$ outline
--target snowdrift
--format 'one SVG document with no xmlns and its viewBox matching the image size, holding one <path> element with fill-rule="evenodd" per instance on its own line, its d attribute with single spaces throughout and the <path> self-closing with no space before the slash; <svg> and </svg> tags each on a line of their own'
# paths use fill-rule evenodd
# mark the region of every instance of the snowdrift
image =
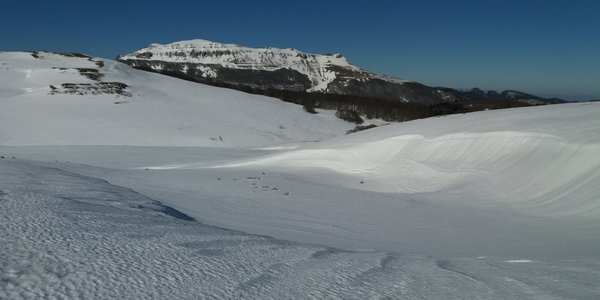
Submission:
<svg viewBox="0 0 600 300">
<path fill-rule="evenodd" d="M 228 163 L 216 167 L 247 167 L 277 170 L 286 173 L 308 173 L 314 169 L 329 175 L 319 176 L 319 182 L 350 188 L 389 193 L 411 194 L 438 193 L 441 201 L 448 198 L 444 193 L 453 195 L 460 194 L 459 201 L 477 205 L 517 205 L 527 213 L 558 216 L 573 215 L 596 217 L 600 215 L 600 190 L 597 185 L 600 179 L 600 104 L 572 104 L 487 112 L 422 120 L 387 126 L 282 153 Z"/>
</svg>

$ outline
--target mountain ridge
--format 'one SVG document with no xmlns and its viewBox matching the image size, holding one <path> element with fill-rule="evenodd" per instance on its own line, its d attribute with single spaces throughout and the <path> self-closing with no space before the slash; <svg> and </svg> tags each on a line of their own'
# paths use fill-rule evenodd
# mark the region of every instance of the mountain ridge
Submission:
<svg viewBox="0 0 600 300">
<path fill-rule="evenodd" d="M 188 40 L 163 45 L 153 44 L 132 53 L 118 56 L 117 60 L 139 69 L 183 77 L 198 82 L 216 85 L 226 85 L 250 88 L 257 90 L 267 90 L 272 89 L 296 92 L 314 92 L 369 97 L 404 102 L 413 102 L 431 104 L 446 102 L 453 97 L 442 91 L 437 91 L 428 87 L 423 90 L 418 83 L 366 71 L 354 66 L 342 54 L 315 54 L 305 53 L 292 48 L 284 49 L 270 47 L 260 48 L 253 48 L 230 44 L 225 44 L 201 40 Z"/>
<path fill-rule="evenodd" d="M 198 70 L 202 73 L 201 77 L 216 78 L 218 70 L 212 69 L 217 65 L 228 68 L 247 70 L 254 70 L 275 71 L 281 69 L 292 69 L 308 77 L 310 85 L 305 87 L 305 91 L 325 91 L 327 87 L 336 77 L 337 73 L 377 77 L 378 75 L 364 71 L 350 63 L 346 57 L 339 53 L 331 54 L 319 54 L 305 53 L 292 48 L 281 49 L 272 47 L 256 48 L 247 47 L 234 44 L 226 44 L 199 39 L 180 41 L 163 45 L 154 43 L 133 53 L 119 56 L 119 60 L 129 60 L 136 59 L 161 61 L 167 63 L 188 63 L 208 65 L 206 68 Z M 389 76 L 386 80 L 401 83 L 405 81 L 390 77 Z M 153 68 L 159 70 L 165 66 L 154 65 Z"/>
<path fill-rule="evenodd" d="M 152 43 L 146 47 L 128 54 L 120 55 L 116 59 L 136 68 L 208 84 L 256 92 L 271 90 L 280 90 L 294 92 L 319 93 L 365 97 L 425 105 L 436 105 L 446 103 L 461 103 L 479 101 L 515 101 L 527 105 L 535 105 L 567 102 L 557 98 L 545 98 L 514 90 L 507 90 L 499 93 L 494 91 L 484 92 L 477 88 L 467 91 L 444 87 L 431 87 L 417 82 L 366 71 L 354 65 L 343 55 L 339 53 L 315 54 L 302 52 L 292 48 L 281 49 L 272 47 L 254 48 L 231 44 L 219 43 L 201 39 L 195 39 L 163 44 Z"/>
</svg>

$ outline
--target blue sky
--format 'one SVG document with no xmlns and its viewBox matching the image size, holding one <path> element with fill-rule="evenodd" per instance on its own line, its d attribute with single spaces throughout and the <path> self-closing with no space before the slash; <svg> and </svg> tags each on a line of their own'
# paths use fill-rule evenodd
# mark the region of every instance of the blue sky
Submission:
<svg viewBox="0 0 600 300">
<path fill-rule="evenodd" d="M 347 56 L 352 63 L 367 70 L 421 82 L 428 85 L 461 88 L 477 87 L 496 90 L 516 89 L 546 96 L 556 96 L 578 99 L 600 98 L 600 1 L 584 0 L 544 0 L 414 1 L 188 1 L 112 1 L 71 1 L 63 0 L 43 1 L 3 0 L 0 4 L 0 51 L 31 50 L 75 51 L 108 58 L 139 49 L 151 43 L 166 43 L 186 39 L 199 38 L 256 47 L 269 46 L 298 49 L 306 52 L 319 53 L 340 52 Z"/>
</svg>

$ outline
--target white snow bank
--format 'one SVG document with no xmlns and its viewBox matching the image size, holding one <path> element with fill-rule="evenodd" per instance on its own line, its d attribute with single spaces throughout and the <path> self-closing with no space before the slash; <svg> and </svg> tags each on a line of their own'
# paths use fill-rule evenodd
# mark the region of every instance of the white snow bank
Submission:
<svg viewBox="0 0 600 300">
<path fill-rule="evenodd" d="M 515 204 L 526 213 L 560 216 L 565 215 L 600 216 L 600 190 L 595 182 L 600 182 L 600 117 L 600 104 L 573 104 L 535 108 L 506 110 L 423 120 L 392 125 L 280 153 L 223 164 L 215 166 L 232 168 L 241 167 L 275 170 L 279 172 L 308 172 L 321 169 L 331 175 L 319 178 L 319 182 L 348 188 L 390 193 L 412 194 L 451 191 L 462 194 L 464 201 L 485 205 L 500 205 Z"/>
</svg>

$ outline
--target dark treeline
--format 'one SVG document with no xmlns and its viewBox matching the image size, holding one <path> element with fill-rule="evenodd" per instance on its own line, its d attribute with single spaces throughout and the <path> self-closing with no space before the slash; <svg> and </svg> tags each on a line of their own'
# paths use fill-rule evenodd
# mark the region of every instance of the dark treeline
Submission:
<svg viewBox="0 0 600 300">
<path fill-rule="evenodd" d="M 271 89 L 265 90 L 244 86 L 238 86 L 220 83 L 215 83 L 211 85 L 239 90 L 244 92 L 277 98 L 283 101 L 302 105 L 307 112 L 316 113 L 315 108 L 331 110 L 335 110 L 338 117 L 345 120 L 359 124 L 363 122 L 360 115 L 370 119 L 379 119 L 398 122 L 443 115 L 472 112 L 488 109 L 497 109 L 526 106 L 530 105 L 521 102 L 502 99 L 489 99 L 464 103 L 459 102 L 449 103 L 442 103 L 431 105 L 425 105 L 368 97 L 314 92 L 310 93 L 306 92 L 279 90 Z"/>
<path fill-rule="evenodd" d="M 371 119 L 380 119 L 392 122 L 398 122 L 443 115 L 472 112 L 488 109 L 497 109 L 514 107 L 529 106 L 525 103 L 503 99 L 486 99 L 477 101 L 442 103 L 431 105 L 416 104 L 370 97 L 316 92 L 308 92 L 273 89 L 261 89 L 215 81 L 205 78 L 192 77 L 181 73 L 164 70 L 159 71 L 137 65 L 136 68 L 152 72 L 156 72 L 181 79 L 202 83 L 214 86 L 233 89 L 253 94 L 257 94 L 277 98 L 283 101 L 297 104 L 303 106 L 304 110 L 310 113 L 316 113 L 316 108 L 336 111 L 336 116 L 347 121 L 359 124 L 363 122 L 361 115 Z"/>
</svg>

